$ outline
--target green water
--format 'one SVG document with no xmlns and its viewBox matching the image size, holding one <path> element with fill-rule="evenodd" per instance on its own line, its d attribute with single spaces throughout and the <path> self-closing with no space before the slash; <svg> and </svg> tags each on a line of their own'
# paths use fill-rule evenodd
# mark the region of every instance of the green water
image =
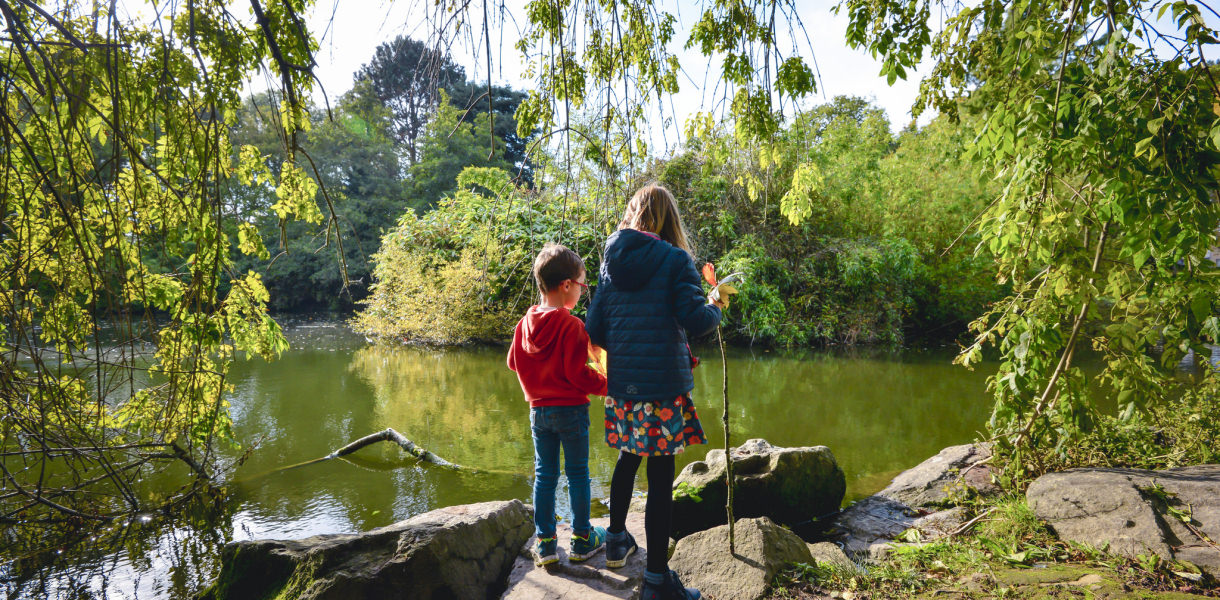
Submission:
<svg viewBox="0 0 1220 600">
<path fill-rule="evenodd" d="M 226 511 L 169 522 L 138 523 L 50 554 L 35 566 L 0 568 L 0 584 L 9 596 L 47 597 L 186 598 L 214 577 L 219 546 L 228 541 L 256 538 L 284 538 L 371 529 L 442 506 L 496 499 L 529 499 L 532 452 L 527 409 L 514 374 L 504 365 L 504 348 L 478 348 L 438 351 L 409 348 L 376 348 L 335 322 L 299 320 L 284 323 L 292 349 L 276 362 L 238 361 L 229 377 L 236 387 L 231 399 L 237 438 L 256 449 L 231 477 Z M 893 475 L 949 445 L 970 442 L 986 420 L 989 406 L 984 369 L 972 372 L 951 365 L 952 352 L 841 353 L 784 353 L 734 349 L 728 358 L 732 432 L 735 443 L 759 436 L 781 446 L 827 445 L 847 474 L 847 502 L 871 494 L 885 485 Z M 350 441 L 390 426 L 447 460 L 507 474 L 462 474 L 422 465 L 390 443 L 376 444 L 349 457 L 267 475 L 276 468 L 323 456 Z M 694 399 L 711 442 L 678 456 L 679 467 L 703 457 L 709 448 L 721 447 L 721 362 L 716 348 L 696 349 L 703 362 L 696 371 Z M 591 405 L 591 473 L 594 499 L 606 496 L 616 454 L 602 443 L 601 405 Z M 561 492 L 559 511 L 569 510 Z"/>
</svg>

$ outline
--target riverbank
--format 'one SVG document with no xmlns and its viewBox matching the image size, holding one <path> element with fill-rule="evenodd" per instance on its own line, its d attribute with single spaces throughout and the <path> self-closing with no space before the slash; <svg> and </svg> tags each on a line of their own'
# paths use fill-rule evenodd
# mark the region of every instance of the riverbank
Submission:
<svg viewBox="0 0 1220 600">
<path fill-rule="evenodd" d="M 858 566 L 819 562 L 796 565 L 777 578 L 771 599 L 840 598 L 849 600 L 879 598 L 1147 598 L 1174 599 L 1220 597 L 1220 547 L 1213 541 L 1220 537 L 1220 464 L 1160 470 L 1085 468 L 1046 474 L 1034 481 L 1025 492 L 967 493 L 970 467 L 961 470 L 962 480 L 950 482 L 945 496 L 906 497 L 913 505 L 883 506 L 873 500 L 900 497 L 892 488 L 935 459 L 900 475 L 888 489 L 845 510 L 839 521 L 859 527 L 867 521 L 853 511 L 882 519 L 892 516 L 890 541 L 855 547 Z M 949 527 L 928 527 L 921 523 L 935 522 L 936 515 L 951 516 Z M 934 507 L 940 511 L 902 524 L 901 520 Z M 862 531 L 846 531 L 848 550 Z M 948 448 L 937 457 L 954 453 Z"/>
<path fill-rule="evenodd" d="M 1071 598 L 1133 598 L 1175 600 L 1220 597 L 1215 578 L 1202 574 L 1197 567 L 1148 554 L 1137 559 L 1113 554 L 1097 546 L 1060 540 L 1046 524 L 1038 519 L 1022 496 L 1010 496 L 972 505 L 970 514 L 983 515 L 975 529 L 952 538 L 929 542 L 901 543 L 889 555 L 861 568 L 818 562 L 793 566 L 778 577 L 769 600 L 841 599 L 846 600 L 896 599 Z"/>
<path fill-rule="evenodd" d="M 1220 550 L 1212 540 L 1220 536 L 1220 464 L 1159 471 L 1082 469 L 1044 475 L 1023 494 L 1002 491 L 990 483 L 987 446 L 952 446 L 898 476 L 886 488 L 823 521 L 827 527 L 782 527 L 791 514 L 760 515 L 743 506 L 733 555 L 728 554 L 727 527 L 708 522 L 671 545 L 671 567 L 710 599 L 757 600 L 911 598 L 1179 598 L 1220 597 Z M 637 570 L 607 571 L 599 558 L 572 568 L 534 569 L 529 558 L 530 508 L 513 500 L 443 508 L 365 534 L 322 536 L 296 541 L 252 541 L 226 546 L 224 569 L 206 598 L 253 598 L 240 577 L 250 564 L 275 565 L 274 594 L 307 599 L 356 587 L 373 590 L 425 585 L 440 592 L 456 585 L 474 596 L 531 597 L 523 589 L 594 590 L 604 598 L 632 598 L 639 585 Z M 833 457 L 825 447 L 777 448 L 753 439 L 734 451 L 734 461 L 759 467 L 738 475 L 738 487 L 779 497 L 788 484 L 808 476 L 830 482 L 843 476 L 833 465 Z M 699 478 L 715 468 L 716 456 L 688 466 L 675 483 L 675 496 L 715 495 L 710 486 L 698 487 Z M 801 501 L 841 498 L 842 491 L 823 485 L 800 491 Z M 474 559 L 480 565 L 463 578 L 435 577 L 434 573 L 468 570 Z"/>
<path fill-rule="evenodd" d="M 228 397 L 240 448 L 218 448 L 225 465 L 244 460 L 226 479 L 224 505 L 181 515 L 153 515 L 101 532 L 84 529 L 62 541 L 35 530 L 11 540 L 0 555 L 22 560 L 0 565 L 0 592 L 12 598 L 58 597 L 73 593 L 94 599 L 136 597 L 158 600 L 185 600 L 216 580 L 224 543 L 255 539 L 298 539 L 316 535 L 370 531 L 443 507 L 514 498 L 529 501 L 532 458 L 527 413 L 515 375 L 505 367 L 502 348 L 432 349 L 372 346 L 342 323 L 320 317 L 284 323 L 290 348 L 278 361 L 237 360 L 226 378 L 235 388 Z M 969 371 L 950 365 L 951 351 L 865 352 L 749 351 L 729 348 L 727 364 L 733 404 L 733 440 L 762 437 L 779 446 L 799 446 L 811 440 L 830 446 L 846 476 L 846 500 L 850 502 L 877 492 L 916 458 L 971 439 L 990 409 L 990 400 L 980 393 L 991 367 Z M 520 471 L 521 476 L 466 475 L 420 465 L 396 446 L 383 443 L 343 458 L 285 471 L 279 468 L 323 456 L 353 440 L 390 427 L 448 460 L 496 471 Z M 718 350 L 702 352 L 693 397 L 706 418 L 718 420 L 722 369 Z M 605 497 L 618 453 L 595 440 L 589 450 L 594 497 Z M 678 460 L 679 469 L 723 445 L 723 430 L 711 426 L 708 444 L 689 448 Z M 141 490 L 173 489 L 174 480 L 154 474 L 140 480 Z M 592 441 L 601 437 L 601 406 L 590 407 Z M 560 494 L 558 511 L 568 515 L 566 494 Z"/>
</svg>

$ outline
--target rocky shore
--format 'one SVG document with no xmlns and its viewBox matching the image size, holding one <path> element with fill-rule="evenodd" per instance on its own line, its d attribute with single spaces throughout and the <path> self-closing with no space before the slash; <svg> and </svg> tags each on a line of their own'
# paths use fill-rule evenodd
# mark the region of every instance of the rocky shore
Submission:
<svg viewBox="0 0 1220 600">
<path fill-rule="evenodd" d="M 990 447 L 978 443 L 950 447 L 896 477 L 885 489 L 838 512 L 846 481 L 830 450 L 823 446 L 780 448 L 755 438 L 732 450 L 736 483 L 735 542 L 730 555 L 724 507 L 724 452 L 716 451 L 685 468 L 675 480 L 675 542 L 671 542 L 671 567 L 711 600 L 767 599 L 778 574 L 798 563 L 860 574 L 897 549 L 952 539 L 979 521 L 962 505 L 997 494 L 989 467 Z M 636 598 L 647 548 L 631 558 L 624 570 L 606 570 L 602 554 L 585 563 L 560 562 L 545 569 L 534 568 L 529 552 L 533 526 L 531 507 L 516 500 L 442 508 L 363 534 L 317 536 L 300 540 L 257 540 L 226 545 L 219 580 L 199 597 L 208 600 L 380 597 L 435 598 Z M 1132 558 L 1151 555 L 1193 567 L 1200 577 L 1220 578 L 1220 573 L 1220 483 L 1220 464 L 1161 471 L 1081 469 L 1045 475 L 1028 487 L 1028 506 L 1063 540 L 1086 544 Z M 643 514 L 631 513 L 627 524 L 637 540 L 644 542 Z M 571 531 L 560 528 L 561 552 Z"/>
</svg>

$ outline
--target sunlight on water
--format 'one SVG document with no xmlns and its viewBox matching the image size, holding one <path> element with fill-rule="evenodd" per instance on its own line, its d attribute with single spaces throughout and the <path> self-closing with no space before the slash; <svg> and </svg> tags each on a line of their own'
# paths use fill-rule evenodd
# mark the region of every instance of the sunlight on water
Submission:
<svg viewBox="0 0 1220 600">
<path fill-rule="evenodd" d="M 504 348 L 425 349 L 372 347 L 339 323 L 299 319 L 284 322 L 292 347 L 279 361 L 239 360 L 230 371 L 235 390 L 231 398 L 236 437 L 255 451 L 231 477 L 226 509 L 206 516 L 137 524 L 103 539 L 72 544 L 27 565 L 0 567 L 8 597 L 187 598 L 209 583 L 218 566 L 218 549 L 227 541 L 263 538 L 297 538 L 320 534 L 370 530 L 442 506 L 498 499 L 530 499 L 533 458 L 527 407 L 514 374 L 505 367 Z M 760 436 L 779 446 L 828 445 L 849 479 L 847 502 L 877 491 L 894 475 L 949 445 L 971 441 L 984 424 L 991 401 L 984 390 L 985 371 L 970 372 L 950 364 L 951 354 L 940 352 L 862 353 L 785 353 L 738 349 L 730 351 L 729 368 L 732 432 L 735 443 Z M 711 443 L 679 455 L 678 468 L 723 445 L 721 425 L 721 365 L 717 349 L 702 347 L 693 396 Z M 444 459 L 497 473 L 466 474 L 425 466 L 390 443 L 377 444 L 344 458 L 278 472 L 278 468 L 324 456 L 349 441 L 391 427 Z M 602 442 L 602 405 L 596 400 L 590 408 L 592 496 L 606 497 L 616 455 Z M 570 515 L 562 478 L 557 511 Z M 236 461 L 244 449 L 226 449 L 228 459 Z"/>
</svg>

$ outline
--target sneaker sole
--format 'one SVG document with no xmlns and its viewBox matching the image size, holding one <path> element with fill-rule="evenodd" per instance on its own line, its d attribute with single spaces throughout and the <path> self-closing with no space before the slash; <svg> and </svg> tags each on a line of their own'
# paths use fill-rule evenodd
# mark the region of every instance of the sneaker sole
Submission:
<svg viewBox="0 0 1220 600">
<path fill-rule="evenodd" d="M 553 564 L 557 563 L 559 559 L 557 554 L 543 557 L 535 557 L 534 562 L 535 566 L 544 566 L 549 564 Z"/>
<path fill-rule="evenodd" d="M 604 548 L 604 544 L 583 554 L 578 554 L 574 552 L 569 552 L 569 561 L 580 562 L 586 561 Z"/>
<path fill-rule="evenodd" d="M 638 546 L 632 546 L 627 552 L 621 560 L 615 561 L 607 558 L 606 562 L 606 566 L 610 568 L 620 568 L 625 566 L 628 558 L 637 550 Z"/>
</svg>

